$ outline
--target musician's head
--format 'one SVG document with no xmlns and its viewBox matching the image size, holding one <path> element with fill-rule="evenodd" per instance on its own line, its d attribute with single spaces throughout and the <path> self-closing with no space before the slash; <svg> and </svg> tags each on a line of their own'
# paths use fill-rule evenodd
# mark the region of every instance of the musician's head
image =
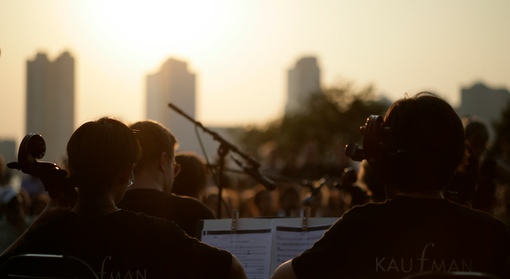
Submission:
<svg viewBox="0 0 510 279">
<path fill-rule="evenodd" d="M 140 121 L 130 125 L 130 128 L 134 131 L 137 138 L 143 151 L 140 160 L 137 165 L 137 168 L 141 168 L 160 157 L 161 153 L 167 153 L 169 157 L 173 159 L 175 156 L 175 150 L 178 146 L 177 140 L 170 130 L 158 122 L 151 120 L 146 120 L 144 121 Z"/>
<path fill-rule="evenodd" d="M 391 106 L 384 118 L 384 126 L 389 127 L 390 135 L 384 144 L 389 156 L 384 156 L 377 167 L 383 170 L 386 182 L 390 181 L 400 192 L 422 192 L 432 190 L 442 190 L 450 181 L 463 157 L 464 151 L 464 132 L 462 122 L 454 110 L 448 103 L 432 93 L 423 92 L 411 97 L 407 97 L 397 101 Z"/>
<path fill-rule="evenodd" d="M 137 139 L 133 132 L 127 125 L 113 118 L 104 117 L 96 121 L 91 121 L 82 125 L 74 132 L 69 141 L 67 147 L 67 152 L 68 158 L 67 167 L 70 174 L 76 178 L 80 191 L 102 191 L 101 187 L 110 184 L 115 184 L 120 176 L 124 177 L 126 173 L 130 174 L 132 169 L 139 159 L 141 152 Z"/>
<path fill-rule="evenodd" d="M 157 121 L 149 120 L 135 122 L 130 127 L 134 132 L 139 142 L 142 149 L 142 155 L 135 169 L 135 178 L 139 175 L 140 172 L 145 172 L 149 175 L 154 177 L 158 175 L 162 175 L 161 179 L 162 183 L 163 191 L 170 192 L 172 188 L 175 177 L 180 169 L 175 160 L 175 150 L 178 146 L 177 140 L 170 130 Z"/>
</svg>

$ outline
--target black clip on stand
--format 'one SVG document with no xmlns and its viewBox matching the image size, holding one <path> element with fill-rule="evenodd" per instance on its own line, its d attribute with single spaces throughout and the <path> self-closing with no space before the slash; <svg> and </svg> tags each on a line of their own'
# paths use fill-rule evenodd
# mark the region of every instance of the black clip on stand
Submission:
<svg viewBox="0 0 510 279">
<path fill-rule="evenodd" d="M 244 164 L 234 157 L 232 157 L 237 164 L 242 167 L 243 171 L 251 176 L 262 184 L 270 190 L 273 190 L 275 187 L 273 182 L 269 178 L 265 177 L 258 172 L 260 165 L 256 160 L 249 156 L 243 153 L 235 146 L 224 139 L 216 133 L 204 127 L 201 123 L 196 121 L 191 117 L 185 113 L 180 109 L 171 103 L 169 103 L 168 106 L 192 122 L 199 127 L 205 132 L 212 135 L 213 139 L 221 143 L 218 149 L 219 161 L 218 160 L 219 167 L 218 197 L 217 214 L 219 219 L 221 216 L 221 210 L 222 194 L 224 182 L 223 174 L 226 155 L 231 151 L 235 152 L 248 162 L 248 166 L 245 166 Z"/>
</svg>

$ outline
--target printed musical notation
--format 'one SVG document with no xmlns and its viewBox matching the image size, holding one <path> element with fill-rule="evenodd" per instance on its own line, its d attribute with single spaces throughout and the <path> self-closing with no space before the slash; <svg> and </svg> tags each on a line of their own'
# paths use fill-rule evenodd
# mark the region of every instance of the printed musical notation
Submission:
<svg viewBox="0 0 510 279">
<path fill-rule="evenodd" d="M 303 229 L 302 218 L 276 218 L 272 219 L 258 218 L 242 218 L 237 220 L 237 226 L 235 230 L 231 230 L 231 220 L 223 219 L 204 220 L 202 224 L 201 241 L 211 245 L 231 252 L 240 260 L 244 267 L 249 279 L 267 279 L 280 264 L 298 255 L 313 245 L 338 218 L 308 218 L 306 229 Z"/>
<path fill-rule="evenodd" d="M 258 230 L 238 230 L 234 233 L 231 231 L 205 231 L 202 234 L 202 241 L 214 246 L 231 252 L 238 258 L 243 265 L 248 278 L 259 279 L 269 278 L 265 275 L 269 273 L 271 249 L 270 245 L 267 244 L 271 242 L 272 234 L 270 229 L 262 229 Z"/>
<path fill-rule="evenodd" d="M 321 226 L 309 228 L 305 231 L 300 228 L 280 227 L 276 227 L 275 234 L 275 242 L 274 244 L 276 249 L 274 262 L 275 268 L 286 261 L 300 254 L 313 245 L 324 233 L 329 227 L 329 226 Z"/>
</svg>

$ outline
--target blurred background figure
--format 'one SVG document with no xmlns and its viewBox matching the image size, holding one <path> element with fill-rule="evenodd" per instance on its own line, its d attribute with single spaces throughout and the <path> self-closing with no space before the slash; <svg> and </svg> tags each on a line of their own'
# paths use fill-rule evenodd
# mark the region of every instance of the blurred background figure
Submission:
<svg viewBox="0 0 510 279">
<path fill-rule="evenodd" d="M 485 211 L 493 215 L 502 216 L 506 215 L 508 200 L 507 194 L 510 184 L 510 131 L 498 131 L 495 141 L 482 160 L 479 173 L 478 186 L 473 198 L 472 204 L 473 208 Z"/>
<path fill-rule="evenodd" d="M 36 198 L 37 196 L 44 195 L 48 195 L 41 180 L 38 178 L 29 174 L 23 174 L 22 176 L 21 185 L 21 189 L 26 192 L 31 200 Z"/>
<path fill-rule="evenodd" d="M 240 218 L 263 217 L 276 217 L 278 209 L 277 203 L 277 191 L 272 191 L 268 190 L 262 185 L 257 185 L 250 189 L 243 190 L 240 194 Z"/>
<path fill-rule="evenodd" d="M 341 176 L 334 179 L 326 183 L 329 197 L 327 208 L 322 217 L 339 217 L 353 207 L 359 205 L 365 204 L 371 201 L 371 197 L 369 191 L 366 189 L 364 184 L 358 184 L 358 173 L 353 167 L 346 167 Z"/>
<path fill-rule="evenodd" d="M 347 210 L 353 207 L 358 205 L 362 205 L 367 203 L 371 200 L 369 193 L 362 185 L 358 184 L 358 175 L 355 169 L 350 167 L 344 169 L 344 172 L 342 176 L 340 188 L 348 197 L 350 197 L 348 202 L 346 202 Z"/>
<path fill-rule="evenodd" d="M 262 187 L 256 193 L 253 199 L 256 211 L 254 214 L 254 217 L 275 217 L 277 212 L 275 201 L 274 192 L 266 189 Z"/>
<path fill-rule="evenodd" d="M 392 196 L 392 193 L 387 193 L 385 188 L 380 181 L 375 175 L 369 163 L 365 159 L 360 163 L 359 170 L 357 176 L 357 183 L 360 187 L 366 189 L 369 193 L 371 202 L 384 202 L 388 196 Z"/>
<path fill-rule="evenodd" d="M 486 125 L 482 121 L 475 119 L 467 118 L 463 120 L 465 137 L 465 152 L 463 161 L 459 166 L 450 184 L 444 191 L 445 198 L 466 206 L 472 207 L 472 201 L 478 186 L 478 180 L 480 168 L 480 162 L 487 149 L 489 138 L 489 131 Z"/>
<path fill-rule="evenodd" d="M 0 187 L 4 186 L 5 185 L 9 185 L 10 183 L 11 178 L 11 174 L 8 168 L 7 169 L 7 164 L 2 154 L 0 154 Z"/>
<path fill-rule="evenodd" d="M 30 224 L 29 220 L 25 214 L 23 198 L 22 195 L 17 192 L 11 187 L 5 186 L 0 188 L 0 210 L 1 214 L 0 223 L 0 254 L 11 245 L 27 229 Z"/>
<path fill-rule="evenodd" d="M 223 188 L 221 198 L 222 196 L 221 209 L 218 215 L 218 189 L 215 185 L 211 185 L 206 188 L 204 202 L 206 206 L 210 208 L 218 219 L 227 218 L 232 218 L 232 211 L 235 209 L 240 209 L 240 202 L 239 195 L 238 191 L 228 188 Z"/>
<path fill-rule="evenodd" d="M 203 159 L 193 152 L 178 152 L 175 157 L 176 163 L 180 165 L 181 167 L 179 175 L 175 177 L 173 186 L 171 190 L 172 193 L 177 195 L 188 196 L 201 200 L 203 200 L 205 195 L 205 191 L 208 181 L 208 173 Z"/>
<path fill-rule="evenodd" d="M 486 124 L 482 121 L 478 119 L 474 118 L 467 118 L 463 120 L 464 125 L 465 139 L 467 146 L 473 153 L 476 157 L 480 159 L 484 155 L 487 150 L 489 141 L 489 132 Z"/>
<path fill-rule="evenodd" d="M 477 209 L 483 210 L 503 220 L 510 224 L 510 137 L 506 135 L 500 135 L 496 140 L 495 144 L 488 152 L 481 166 L 478 183 L 478 188 L 473 199 L 473 207 Z"/>
<path fill-rule="evenodd" d="M 281 188 L 279 188 L 280 194 L 279 202 L 279 206 L 277 214 L 278 217 L 299 217 L 301 213 L 302 208 L 300 192 L 296 188 L 296 187 L 292 185 L 288 185 Z"/>
</svg>

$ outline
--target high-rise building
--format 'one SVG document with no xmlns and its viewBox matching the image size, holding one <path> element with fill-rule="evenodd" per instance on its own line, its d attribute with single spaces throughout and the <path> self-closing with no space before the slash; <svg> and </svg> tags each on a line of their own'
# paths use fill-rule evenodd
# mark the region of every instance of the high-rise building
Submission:
<svg viewBox="0 0 510 279">
<path fill-rule="evenodd" d="M 285 110 L 285 114 L 294 113 L 300 110 L 310 94 L 321 92 L 321 72 L 316 57 L 302 57 L 293 68 L 288 71 L 288 89 L 287 95 L 288 97 Z"/>
<path fill-rule="evenodd" d="M 38 53 L 34 59 L 27 61 L 26 94 L 26 133 L 34 133 L 42 135 L 46 143 L 46 153 L 44 160 L 60 163 L 64 159 L 67 142 L 74 129 L 75 63 L 74 59 L 68 51 L 64 52 L 53 61 L 50 61 L 45 53 Z"/>
<path fill-rule="evenodd" d="M 457 111 L 460 117 L 475 117 L 485 121 L 489 129 L 491 141 L 494 139 L 494 134 L 492 124 L 495 121 L 499 121 L 502 112 L 510 100 L 510 92 L 506 89 L 493 89 L 480 82 L 470 87 L 463 87 L 461 90 L 461 103 Z"/>
<path fill-rule="evenodd" d="M 189 151 L 199 151 L 193 122 L 171 109 L 168 105 L 169 103 L 173 104 L 193 119 L 195 119 L 196 105 L 196 75 L 190 72 L 185 62 L 170 58 L 163 64 L 158 72 L 147 76 L 147 85 L 146 114 L 147 118 L 157 121 L 169 128 L 176 137 L 179 143 L 179 149 Z"/>
</svg>

